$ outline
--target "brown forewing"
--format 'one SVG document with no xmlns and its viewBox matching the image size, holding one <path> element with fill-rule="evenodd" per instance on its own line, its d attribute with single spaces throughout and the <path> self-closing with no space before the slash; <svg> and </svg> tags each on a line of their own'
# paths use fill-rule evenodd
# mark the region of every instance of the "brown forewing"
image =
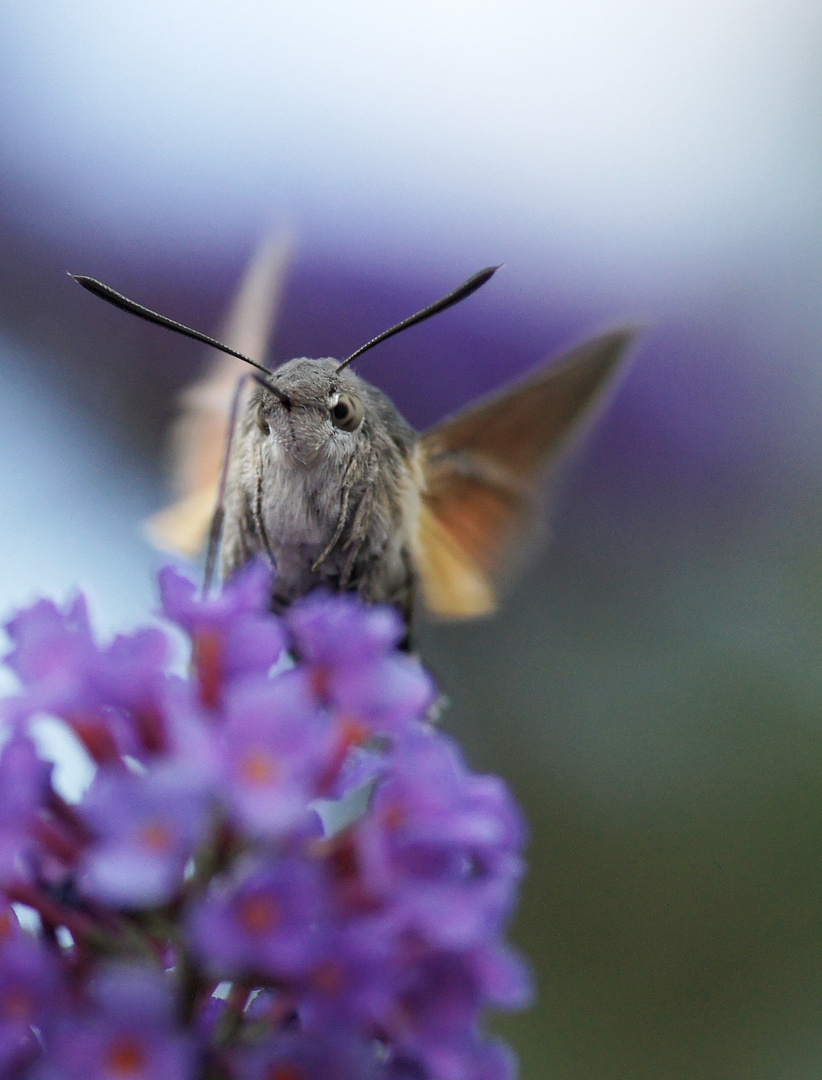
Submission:
<svg viewBox="0 0 822 1080">
<path fill-rule="evenodd" d="M 249 368 L 240 359 L 224 356 L 213 360 L 207 373 L 181 396 L 182 409 L 171 433 L 172 482 L 179 500 L 146 522 L 147 533 L 158 547 L 194 558 L 203 549 L 217 501 L 219 481 L 227 442 L 231 407 L 238 384 Z M 279 231 L 260 246 L 245 273 L 226 321 L 223 336 L 228 345 L 264 363 L 282 291 L 285 272 L 290 256 L 290 239 Z"/>
<path fill-rule="evenodd" d="M 579 432 L 601 398 L 634 335 L 633 329 L 619 329 L 592 339 L 549 366 L 545 366 L 501 392 L 472 405 L 437 425 L 420 439 L 420 452 L 425 484 L 419 534 L 418 562 L 424 600 L 431 613 L 452 619 L 482 614 L 495 609 L 499 587 L 538 522 L 537 508 L 543 482 L 574 435 Z"/>
</svg>

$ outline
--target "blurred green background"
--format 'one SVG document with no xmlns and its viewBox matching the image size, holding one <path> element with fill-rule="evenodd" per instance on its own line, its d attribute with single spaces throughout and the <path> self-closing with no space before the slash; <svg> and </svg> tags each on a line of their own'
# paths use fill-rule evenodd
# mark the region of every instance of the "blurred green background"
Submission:
<svg viewBox="0 0 822 1080">
<path fill-rule="evenodd" d="M 644 326 L 631 370 L 595 430 L 568 462 L 550 511 L 552 536 L 495 619 L 469 626 L 425 626 L 421 650 L 453 701 L 444 723 L 463 741 L 473 765 L 503 774 L 524 804 L 531 828 L 528 875 L 514 937 L 536 967 L 540 998 L 529 1012 L 494 1022 L 521 1054 L 523 1077 L 565 1080 L 790 1080 L 822 1072 L 822 756 L 820 470 L 822 435 L 820 3 L 722 0 L 678 6 L 604 0 L 410 3 L 253 2 L 4 0 L 0 15 L 0 605 L 5 612 L 36 595 L 89 587 L 106 630 L 136 624 L 155 603 L 151 574 L 158 561 L 140 535 L 140 521 L 164 503 L 164 437 L 179 391 L 207 362 L 199 348 L 129 319 L 81 294 L 64 272 L 88 273 L 178 319 L 215 333 L 253 249 L 274 226 L 291 230 L 294 253 L 270 358 L 344 354 L 492 261 L 506 268 L 471 301 L 368 355 L 359 366 L 419 428 L 604 326 L 638 319 Z"/>
</svg>

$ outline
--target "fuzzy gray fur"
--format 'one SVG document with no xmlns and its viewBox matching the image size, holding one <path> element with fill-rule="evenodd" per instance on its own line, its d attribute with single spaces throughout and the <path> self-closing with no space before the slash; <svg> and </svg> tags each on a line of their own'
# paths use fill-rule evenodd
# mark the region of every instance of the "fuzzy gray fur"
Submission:
<svg viewBox="0 0 822 1080">
<path fill-rule="evenodd" d="M 413 479 L 413 453 L 417 436 L 386 395 L 348 369 L 337 373 L 338 360 L 301 358 L 286 362 L 270 378 L 291 401 L 290 410 L 261 385 L 255 383 L 238 422 L 228 465 L 221 570 L 225 577 L 258 553 L 270 559 L 276 568 L 272 606 L 278 611 L 318 586 L 359 593 L 366 601 L 396 604 L 410 620 L 414 583 L 412 556 L 418 494 Z M 341 392 L 356 395 L 364 407 L 363 421 L 352 433 L 333 426 L 330 411 Z"/>
</svg>

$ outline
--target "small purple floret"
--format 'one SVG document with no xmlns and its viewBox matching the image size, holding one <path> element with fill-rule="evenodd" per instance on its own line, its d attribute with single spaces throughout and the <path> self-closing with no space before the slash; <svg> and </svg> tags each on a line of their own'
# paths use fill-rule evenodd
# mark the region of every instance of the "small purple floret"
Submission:
<svg viewBox="0 0 822 1080">
<path fill-rule="evenodd" d="M 423 717 L 436 698 L 436 690 L 432 679 L 416 659 L 397 651 L 396 646 L 404 632 L 399 615 L 391 608 L 368 608 L 352 597 L 338 597 L 316 594 L 297 604 L 287 616 L 297 648 L 318 699 L 349 723 L 360 725 L 371 734 L 403 732 Z"/>
<path fill-rule="evenodd" d="M 233 576 L 230 587 L 217 596 L 202 598 L 193 582 L 172 567 L 162 568 L 159 578 L 163 612 L 168 619 L 178 624 L 191 638 L 200 671 L 201 690 L 206 704 L 217 705 L 216 695 L 223 681 L 231 681 L 246 674 L 266 674 L 284 651 L 286 640 L 279 621 L 270 617 L 266 610 L 270 596 L 271 572 L 262 563 L 253 562 Z"/>
<path fill-rule="evenodd" d="M 186 864 L 204 839 L 209 823 L 209 806 L 204 792 L 190 787 L 170 769 L 157 765 L 143 773 L 108 768 L 99 770 L 83 801 L 81 815 L 92 837 L 79 862 L 78 887 L 83 894 L 103 903 L 118 907 L 140 908 L 158 906 L 171 900 L 181 891 Z"/>
<path fill-rule="evenodd" d="M 58 1023 L 40 1075 L 49 1080 L 196 1080 L 196 1046 L 192 1037 L 175 1020 L 170 989 L 158 972 L 144 965 L 119 965 L 101 969 L 90 981 L 86 995 Z"/>
<path fill-rule="evenodd" d="M 22 1065 L 38 1057 L 39 1045 L 35 1036 L 36 1031 L 48 1031 L 64 1000 L 64 991 L 62 974 L 55 959 L 38 941 L 26 934 L 19 933 L 0 946 L 0 1076 L 13 1076 Z"/>
<path fill-rule="evenodd" d="M 226 693 L 224 725 L 220 735 L 222 769 L 230 813 L 239 827 L 258 837 L 281 838 L 307 818 L 310 801 L 316 796 L 325 773 L 331 764 L 335 745 L 334 731 L 328 718 L 321 714 L 305 690 L 304 683 L 288 673 L 273 684 L 268 680 L 246 680 Z"/>
<path fill-rule="evenodd" d="M 320 869 L 315 860 L 275 858 L 241 869 L 235 878 L 215 881 L 205 898 L 193 907 L 187 925 L 189 938 L 205 969 L 221 978 L 263 976 L 280 983 L 312 969 L 327 929 L 324 920 L 325 892 Z"/>
</svg>

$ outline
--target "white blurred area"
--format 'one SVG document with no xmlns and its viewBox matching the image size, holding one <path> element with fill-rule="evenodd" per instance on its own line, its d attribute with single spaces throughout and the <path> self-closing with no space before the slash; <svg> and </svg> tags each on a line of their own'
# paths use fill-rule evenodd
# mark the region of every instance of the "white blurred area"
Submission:
<svg viewBox="0 0 822 1080">
<path fill-rule="evenodd" d="M 139 623 L 157 607 L 152 570 L 156 560 L 141 535 L 140 521 L 154 508 L 157 496 L 146 479 L 126 456 L 104 440 L 95 438 L 78 408 L 60 397 L 48 382 L 30 374 L 30 358 L 23 349 L 0 335 L 0 461 L 0 503 L 3 509 L 3 527 L 0 531 L 0 615 L 45 596 L 63 603 L 80 587 L 88 591 L 95 625 L 107 635 Z M 0 667 L 0 692 L 12 685 L 10 672 Z"/>
<path fill-rule="evenodd" d="M 242 0 L 85 0 L 80 5 L 47 0 L 5 0 L 0 9 L 0 163 L 29 192 L 28 227 L 108 234 L 158 250 L 208 236 L 214 244 L 287 215 L 312 248 L 368 248 L 370 259 L 402 257 L 421 268 L 450 259 L 464 267 L 499 257 L 514 268 L 503 287 L 521 294 L 545 292 L 534 280 L 534 267 L 556 263 L 568 288 L 584 281 L 646 303 L 674 287 L 704 291 L 765 249 L 779 251 L 810 232 L 819 240 L 820 114 L 818 108 L 818 62 L 822 7 L 811 0 L 694 0 L 680 5 L 645 0 L 420 0 L 401 2 L 307 0 L 301 4 Z"/>
</svg>

